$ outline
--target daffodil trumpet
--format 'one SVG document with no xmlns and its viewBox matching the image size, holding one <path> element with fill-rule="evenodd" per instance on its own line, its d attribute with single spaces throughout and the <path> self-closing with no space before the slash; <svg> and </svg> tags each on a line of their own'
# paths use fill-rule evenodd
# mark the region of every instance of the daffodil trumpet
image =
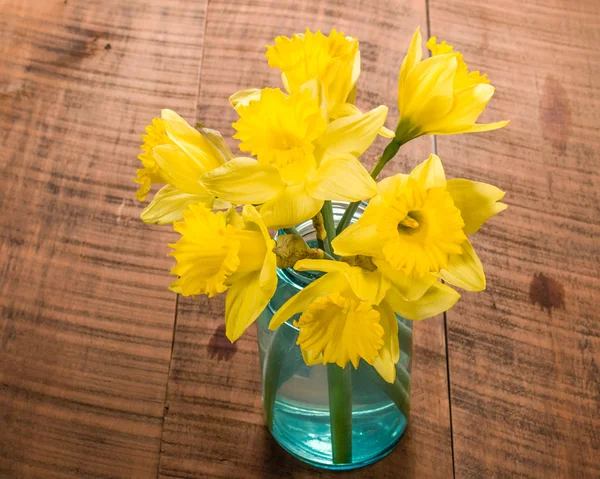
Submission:
<svg viewBox="0 0 600 479">
<path fill-rule="evenodd" d="M 197 122 L 195 129 L 173 110 L 166 109 L 145 128 L 136 178 L 136 199 L 144 202 L 154 187 L 161 185 L 139 216 L 147 224 L 172 225 L 179 238 L 170 245 L 174 259 L 172 291 L 185 296 L 225 294 L 225 327 L 228 340 L 235 342 L 256 321 L 272 334 L 263 364 L 263 398 L 268 428 L 275 431 L 276 400 L 284 383 L 297 374 L 297 365 L 283 367 L 287 357 L 301 358 L 306 366 L 322 365 L 327 372 L 332 464 L 345 465 L 353 463 L 352 377 L 367 378 L 407 417 L 410 406 L 410 376 L 406 360 L 412 356 L 412 331 L 407 322 L 433 317 L 452 308 L 461 296 L 455 288 L 470 292 L 483 291 L 487 285 L 483 267 L 470 238 L 491 218 L 505 209 L 504 192 L 492 185 L 463 178 L 447 179 L 441 159 L 433 154 L 405 174 L 399 173 L 380 179 L 380 172 L 394 159 L 402 145 L 422 135 L 442 135 L 489 131 L 504 127 L 508 122 L 476 123 L 496 91 L 486 76 L 469 69 L 460 52 L 433 37 L 426 44 L 432 56 L 423 59 L 420 30 L 416 29 L 400 68 L 396 96 L 399 115 L 393 132 L 385 126 L 389 107 L 379 104 L 364 113 L 356 105 L 360 67 L 359 40 L 333 29 L 329 35 L 308 30 L 290 37 L 278 36 L 265 52 L 270 67 L 280 70 L 282 87 L 248 88 L 229 96 L 238 119 L 232 124 L 241 154 L 234 154 L 219 132 Z M 308 271 L 317 272 L 304 287 L 282 293 L 280 281 L 292 268 L 296 276 Z M 363 159 L 379 135 L 390 139 L 369 173 Z M 317 244 L 306 242 L 298 230 L 312 223 Z M 343 214 L 334 217 L 332 202 L 348 203 Z M 358 214 L 360 203 L 367 206 Z"/>
</svg>

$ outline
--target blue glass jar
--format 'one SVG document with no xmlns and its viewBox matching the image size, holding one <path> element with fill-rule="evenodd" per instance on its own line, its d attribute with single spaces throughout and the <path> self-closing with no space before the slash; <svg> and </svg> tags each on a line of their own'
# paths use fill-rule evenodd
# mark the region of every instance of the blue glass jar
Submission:
<svg viewBox="0 0 600 479">
<path fill-rule="evenodd" d="M 412 346 L 411 322 L 399 318 L 399 339 L 401 354 L 397 367 L 397 379 L 393 385 L 386 383 L 369 364 L 362 360 L 356 370 L 349 364 L 345 371 L 334 365 L 323 365 L 307 366 L 296 343 L 299 331 L 292 323 L 294 317 L 275 331 L 268 330 L 268 325 L 274 313 L 291 297 L 316 278 L 318 274 L 287 269 L 278 271 L 279 280 L 277 291 L 258 321 L 258 337 L 263 387 L 263 403 L 267 424 L 274 437 L 283 448 L 302 461 L 321 468 L 342 470 L 358 468 L 373 463 L 390 453 L 406 429 L 409 411 L 410 377 Z M 334 462 L 332 447 L 332 430 L 330 421 L 328 371 L 332 366 L 348 376 L 346 395 L 346 400 L 351 401 L 351 451 L 341 463 L 338 456 Z M 296 228 L 309 244 L 314 242 L 314 231 L 311 223 L 307 222 Z M 343 210 L 339 205 L 333 209 L 335 218 L 339 219 Z"/>
</svg>

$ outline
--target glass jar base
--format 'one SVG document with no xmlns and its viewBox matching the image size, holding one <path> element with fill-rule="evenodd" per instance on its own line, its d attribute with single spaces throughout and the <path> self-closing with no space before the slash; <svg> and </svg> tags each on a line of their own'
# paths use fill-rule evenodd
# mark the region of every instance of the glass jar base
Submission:
<svg viewBox="0 0 600 479">
<path fill-rule="evenodd" d="M 352 416 L 353 425 L 352 450 L 352 463 L 334 464 L 332 460 L 331 433 L 328 409 L 310 409 L 288 402 L 276 401 L 272 434 L 276 441 L 288 452 L 301 461 L 316 467 L 331 470 L 349 470 L 363 467 L 378 461 L 389 454 L 395 447 L 406 429 L 407 421 L 403 414 L 392 404 L 387 404 L 377 409 L 369 408 L 363 411 L 354 409 Z"/>
</svg>

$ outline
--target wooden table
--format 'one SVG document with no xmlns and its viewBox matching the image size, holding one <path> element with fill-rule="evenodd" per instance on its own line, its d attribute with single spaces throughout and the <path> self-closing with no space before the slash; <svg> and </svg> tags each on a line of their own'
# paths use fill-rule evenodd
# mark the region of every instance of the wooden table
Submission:
<svg viewBox="0 0 600 479">
<path fill-rule="evenodd" d="M 596 0 L 384 0 L 380 1 L 206 0 L 0 0 L 0 161 L 0 478 L 276 478 L 287 477 L 460 478 L 525 477 L 600 478 L 600 103 L 600 2 Z M 391 105 L 388 126 L 394 127 L 397 70 L 415 27 L 455 44 L 472 66 L 487 72 L 498 90 L 486 113 L 486 120 L 512 119 L 510 126 L 497 132 L 437 138 L 437 152 L 445 162 L 448 175 L 492 182 L 507 192 L 508 211 L 491 221 L 474 239 L 487 271 L 488 290 L 479 294 L 466 294 L 448 315 L 415 324 L 415 364 L 411 426 L 396 452 L 372 467 L 342 475 L 317 472 L 284 454 L 267 433 L 261 413 L 257 351 L 254 329 L 232 347 L 223 336 L 223 300 L 177 298 L 166 289 L 170 281 L 167 243 L 176 237 L 170 228 L 143 226 L 132 180 L 143 127 L 165 106 L 176 110 L 191 122 L 198 120 L 231 136 L 234 116 L 226 97 L 241 88 L 280 85 L 276 72 L 267 67 L 263 47 L 277 35 L 302 31 L 306 28 L 340 29 L 361 39 L 363 70 L 359 85 L 359 107 Z M 392 170 L 407 171 L 432 151 L 432 139 L 426 136 L 404 147 Z M 365 158 L 371 164 L 377 148 Z"/>
</svg>

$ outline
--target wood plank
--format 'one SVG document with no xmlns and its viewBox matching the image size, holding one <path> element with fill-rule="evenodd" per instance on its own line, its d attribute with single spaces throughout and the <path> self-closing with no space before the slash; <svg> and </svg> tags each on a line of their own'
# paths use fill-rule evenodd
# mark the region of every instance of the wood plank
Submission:
<svg viewBox="0 0 600 479">
<path fill-rule="evenodd" d="M 150 229 L 139 222 L 140 205 L 133 199 L 135 171 L 143 127 L 167 105 L 186 115 L 194 113 L 206 2 L 173 1 L 168 3 L 140 1 L 61 0 L 57 1 L 2 1 L 0 24 L 0 121 L 2 148 L 0 155 L 0 272 L 0 478 L 156 477 L 176 299 L 169 291 L 167 243 L 173 236 L 167 229 Z"/>
<path fill-rule="evenodd" d="M 168 389 L 168 413 L 165 418 L 160 469 L 160 477 L 242 477 L 246 478 L 315 477 L 335 477 L 304 465 L 287 454 L 275 443 L 264 425 L 260 395 L 260 377 L 255 327 L 232 347 L 223 336 L 223 301 L 180 298 L 171 371 Z M 213 0 L 209 5 L 198 111 L 199 120 L 231 137 L 235 115 L 227 101 L 228 96 L 243 88 L 281 85 L 277 71 L 269 69 L 264 54 L 264 46 L 280 34 L 289 35 L 307 28 L 329 30 L 336 27 L 361 40 L 362 64 L 358 105 L 365 110 L 380 104 L 395 105 L 397 71 L 414 29 L 419 23 L 425 28 L 425 6 L 422 0 L 399 0 L 391 2 L 365 4 L 357 0 L 327 5 L 320 1 L 294 2 L 246 0 L 233 4 L 224 0 Z M 441 317 L 416 324 L 412 415 L 408 431 L 397 450 L 378 464 L 350 475 L 381 478 L 418 477 L 446 478 L 452 476 L 452 466 L 443 321 Z M 404 150 L 391 171 L 407 171 L 431 152 L 431 140 L 423 137 Z M 380 141 L 365 159 L 370 166 L 384 143 Z M 391 107 L 389 127 L 393 125 L 398 111 Z"/>
<path fill-rule="evenodd" d="M 472 67 L 487 72 L 498 91 L 485 116 L 489 120 L 512 119 L 512 124 L 499 132 L 438 138 L 438 149 L 451 177 L 466 177 L 493 183 L 505 190 L 509 209 L 476 234 L 475 245 L 487 270 L 488 288 L 484 294 L 465 294 L 457 307 L 448 314 L 452 413 L 457 477 L 600 477 L 600 230 L 597 186 L 600 181 L 600 56 L 597 47 L 600 36 L 600 3 L 594 0 L 571 2 L 560 0 L 503 0 L 499 2 L 480 2 L 472 0 L 430 0 L 431 32 L 457 46 Z"/>
</svg>

